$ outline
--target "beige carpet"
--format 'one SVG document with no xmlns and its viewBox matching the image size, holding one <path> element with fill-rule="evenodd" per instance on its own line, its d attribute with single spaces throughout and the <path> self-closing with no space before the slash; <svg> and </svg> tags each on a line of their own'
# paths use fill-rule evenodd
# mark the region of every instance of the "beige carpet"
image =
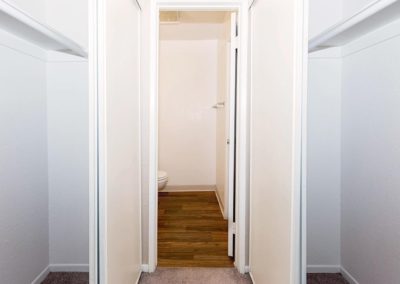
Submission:
<svg viewBox="0 0 400 284">
<path fill-rule="evenodd" d="M 242 275 L 234 268 L 158 268 L 153 274 L 143 273 L 139 283 L 142 284 L 210 284 L 251 284 L 252 282 L 248 275 Z"/>
</svg>

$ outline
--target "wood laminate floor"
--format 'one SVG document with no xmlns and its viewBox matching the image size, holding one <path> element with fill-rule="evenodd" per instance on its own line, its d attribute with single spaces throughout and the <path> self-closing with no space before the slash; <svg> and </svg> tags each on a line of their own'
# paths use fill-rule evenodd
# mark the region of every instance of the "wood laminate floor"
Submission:
<svg viewBox="0 0 400 284">
<path fill-rule="evenodd" d="M 159 192 L 158 217 L 158 265 L 161 267 L 233 267 L 233 259 L 227 256 L 228 240 L 227 230 L 228 226 L 227 220 L 224 220 L 216 197 L 214 192 Z"/>
</svg>

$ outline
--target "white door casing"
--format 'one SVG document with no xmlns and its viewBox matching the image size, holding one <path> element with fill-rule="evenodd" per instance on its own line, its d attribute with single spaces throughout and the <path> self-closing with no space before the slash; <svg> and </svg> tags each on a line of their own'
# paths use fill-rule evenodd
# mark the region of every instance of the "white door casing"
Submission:
<svg viewBox="0 0 400 284">
<path fill-rule="evenodd" d="M 215 1 L 209 0 L 200 2 L 195 0 L 156 0 L 150 8 L 151 21 L 150 26 L 150 52 L 148 60 L 150 65 L 149 106 L 149 122 L 147 126 L 149 130 L 149 159 L 148 163 L 149 177 L 148 183 L 149 201 L 149 239 L 148 262 L 148 271 L 153 273 L 157 264 L 157 195 L 158 191 L 157 186 L 157 179 L 158 159 L 157 155 L 158 133 L 157 113 L 158 111 L 158 56 L 159 36 L 158 32 L 159 22 L 159 14 L 160 10 L 180 11 L 182 10 L 197 11 L 237 11 L 239 34 L 241 30 L 246 31 L 240 38 L 238 60 L 238 78 L 237 137 L 237 175 L 236 182 L 237 186 L 236 213 L 235 264 L 240 273 L 246 273 L 247 253 L 246 254 L 247 245 L 247 223 L 248 179 L 248 107 L 249 100 L 247 84 L 248 76 L 248 9 L 249 7 L 247 1 L 235 0 L 229 1 L 223 0 Z"/>
<path fill-rule="evenodd" d="M 237 23 L 237 17 L 236 12 L 232 12 L 230 24 L 231 28 L 230 33 L 230 47 L 229 56 L 230 56 L 229 65 L 229 129 L 228 133 L 229 137 L 227 142 L 228 148 L 228 201 L 227 205 L 228 211 L 228 256 L 233 257 L 234 255 L 234 235 L 236 234 L 235 221 L 235 186 L 236 182 L 235 180 L 236 176 L 235 172 L 236 168 L 235 164 L 236 162 L 236 109 L 237 87 L 237 60 L 238 46 Z"/>
</svg>

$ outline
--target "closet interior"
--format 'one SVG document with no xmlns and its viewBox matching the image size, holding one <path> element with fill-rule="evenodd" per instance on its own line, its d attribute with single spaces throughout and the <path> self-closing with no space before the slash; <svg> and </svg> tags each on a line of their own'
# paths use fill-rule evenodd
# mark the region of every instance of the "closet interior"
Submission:
<svg viewBox="0 0 400 284">
<path fill-rule="evenodd" d="M 89 272 L 89 196 L 88 185 L 89 181 L 88 118 L 88 81 L 87 44 L 88 10 L 86 1 L 0 0 L 0 112 L 2 116 L 0 123 L 0 252 L 4 257 L 0 258 L 0 282 L 9 284 L 32 283 L 41 283 L 50 272 L 64 271 L 75 272 Z"/>
<path fill-rule="evenodd" d="M 394 284 L 399 282 L 400 252 L 399 240 L 400 192 L 400 148 L 399 144 L 400 132 L 400 73 L 398 67 L 400 63 L 400 1 L 392 0 L 371 1 L 353 0 L 324 3 L 310 1 L 309 79 L 307 131 L 307 269 L 309 273 L 340 273 L 351 283 L 371 284 L 376 283 Z"/>
</svg>

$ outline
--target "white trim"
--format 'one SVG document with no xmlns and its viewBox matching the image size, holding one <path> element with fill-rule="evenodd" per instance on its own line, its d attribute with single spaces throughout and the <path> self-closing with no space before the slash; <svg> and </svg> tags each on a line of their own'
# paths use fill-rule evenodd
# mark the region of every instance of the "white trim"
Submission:
<svg viewBox="0 0 400 284">
<path fill-rule="evenodd" d="M 158 192 L 212 192 L 216 191 L 216 186 L 214 185 L 207 185 L 195 186 L 191 185 L 185 186 L 181 185 L 183 186 L 168 186 L 164 189 Z"/>
<path fill-rule="evenodd" d="M 235 174 L 236 136 L 236 96 L 238 84 L 237 85 L 236 74 L 238 74 L 236 52 L 239 52 L 238 35 L 236 31 L 238 22 L 237 14 L 235 12 L 231 12 L 230 17 L 230 39 L 228 55 L 229 74 L 228 85 L 228 98 L 227 100 L 229 104 L 227 115 L 227 126 L 228 138 L 230 142 L 227 148 L 226 155 L 226 161 L 227 165 L 226 172 L 226 182 L 225 191 L 226 203 L 227 205 L 225 209 L 226 213 L 225 215 L 228 221 L 228 256 L 233 257 L 234 255 L 234 244 L 235 232 L 233 231 L 234 227 L 234 212 L 235 206 L 234 201 L 235 187 L 234 189 L 235 179 L 234 181 Z"/>
<path fill-rule="evenodd" d="M 341 268 L 340 265 L 307 265 L 307 273 L 339 273 L 341 272 Z"/>
<path fill-rule="evenodd" d="M 149 271 L 149 265 L 147 264 L 142 264 L 141 267 L 142 272 L 144 272 L 148 273 Z"/>
<path fill-rule="evenodd" d="M 99 247 L 98 256 L 99 261 L 98 266 L 98 282 L 101 284 L 106 284 L 108 279 L 107 270 L 108 264 L 107 249 L 107 215 L 108 217 L 107 208 L 107 175 L 107 130 L 106 93 L 107 87 L 106 72 L 107 68 L 106 63 L 107 46 L 106 33 L 106 0 L 97 0 L 97 57 L 95 58 L 97 66 L 97 123 L 97 157 L 98 167 L 97 171 L 98 179 L 98 227 L 99 225 L 98 233 L 98 249 Z"/>
<path fill-rule="evenodd" d="M 158 100 L 158 51 L 159 29 L 158 25 L 159 19 L 159 10 L 154 1 L 150 1 L 150 43 L 149 62 L 150 66 L 149 93 L 149 113 L 148 117 L 149 121 L 149 153 L 148 176 L 149 211 L 149 232 L 148 239 L 149 243 L 148 248 L 148 272 L 154 272 L 157 265 L 157 246 L 158 224 L 157 215 L 158 217 L 158 152 Z"/>
<path fill-rule="evenodd" d="M 226 221 L 227 217 L 225 214 L 225 209 L 221 201 L 221 199 L 219 195 L 218 190 L 214 190 L 216 197 L 217 200 L 219 205 L 220 210 L 224 219 L 225 219 Z"/>
<path fill-rule="evenodd" d="M 139 75 L 138 82 L 139 106 L 138 116 L 139 126 L 138 125 L 139 131 L 139 139 L 138 143 L 139 147 L 139 160 L 140 164 L 139 169 L 139 198 L 140 202 L 139 219 L 139 224 L 140 232 L 139 236 L 140 248 L 140 264 L 144 263 L 143 262 L 143 236 L 142 232 L 143 224 L 142 216 L 143 218 L 142 205 L 142 183 L 143 185 L 142 178 L 142 125 L 141 121 L 142 115 L 142 98 L 141 94 L 142 82 L 141 83 L 142 77 L 141 71 L 142 65 L 142 59 L 141 55 L 142 49 L 142 8 L 140 2 L 136 0 L 138 7 L 138 56 L 138 77 Z M 137 283 L 139 283 L 142 272 L 140 272 L 138 278 Z"/>
<path fill-rule="evenodd" d="M 295 284 L 299 283 L 306 284 L 307 282 L 306 268 L 307 264 L 307 186 L 307 115 L 308 81 L 308 0 L 295 1 L 295 19 L 294 23 L 295 33 L 294 64 L 293 69 L 295 73 L 293 85 L 293 95 L 294 108 L 293 119 L 293 143 L 292 178 L 293 182 L 292 187 L 292 209 L 291 264 L 291 283 Z"/>
<path fill-rule="evenodd" d="M 251 277 L 252 284 L 256 284 L 256 282 L 251 271 L 249 273 L 250 279 Z"/>
<path fill-rule="evenodd" d="M 89 272 L 89 264 L 50 264 L 49 267 L 48 266 L 50 272 Z"/>
<path fill-rule="evenodd" d="M 88 102 L 88 125 L 89 131 L 88 135 L 89 141 L 89 220 L 89 284 L 98 284 L 99 281 L 98 276 L 98 211 L 98 155 L 97 143 L 98 133 L 97 115 L 98 111 L 97 106 L 98 83 L 97 78 L 98 67 L 97 62 L 97 32 L 98 34 L 97 24 L 99 19 L 97 12 L 97 0 L 89 0 L 88 4 L 89 12 L 88 20 L 89 28 L 89 46 L 88 63 L 89 79 Z"/>
<path fill-rule="evenodd" d="M 249 139 L 249 119 L 248 108 L 250 101 L 250 95 L 248 87 L 248 78 L 249 66 L 248 62 L 249 50 L 249 16 L 248 3 L 243 0 L 238 8 L 239 45 L 238 60 L 238 79 L 237 110 L 237 121 L 236 132 L 238 137 L 236 147 L 237 154 L 236 163 L 237 170 L 236 207 L 237 212 L 236 216 L 235 253 L 235 265 L 241 274 L 245 273 L 245 268 L 247 263 L 248 231 L 248 213 L 249 177 Z"/>
<path fill-rule="evenodd" d="M 50 273 L 49 266 L 47 266 L 31 283 L 32 284 L 41 284 L 45 279 L 48 275 Z"/>
<path fill-rule="evenodd" d="M 351 284 L 359 284 L 359 283 L 347 270 L 343 267 L 341 267 L 340 270 L 341 273 L 344 278 Z"/>
<path fill-rule="evenodd" d="M 135 284 L 138 284 L 141 278 L 142 272 L 144 271 L 140 271 L 140 273 L 138 275 L 137 280 L 136 278 Z"/>
<path fill-rule="evenodd" d="M 238 167 L 237 198 L 237 217 L 236 224 L 237 228 L 236 241 L 236 254 L 235 265 L 240 273 L 244 273 L 246 264 L 247 230 L 247 206 L 248 184 L 248 125 L 247 108 L 249 99 L 247 86 L 248 74 L 248 4 L 246 1 L 234 0 L 205 1 L 187 0 L 159 0 L 157 1 L 151 1 L 150 14 L 151 18 L 150 27 L 150 71 L 149 120 L 149 172 L 149 253 L 148 257 L 149 261 L 149 271 L 153 273 L 157 264 L 157 210 L 158 198 L 157 175 L 158 166 L 157 155 L 158 126 L 157 119 L 158 108 L 157 104 L 158 84 L 158 29 L 159 19 L 158 14 L 160 9 L 167 10 L 216 10 L 227 11 L 237 10 L 239 15 L 239 29 L 244 32 L 240 32 L 239 67 L 238 122 L 237 130 L 239 134 L 237 162 Z"/>
</svg>

